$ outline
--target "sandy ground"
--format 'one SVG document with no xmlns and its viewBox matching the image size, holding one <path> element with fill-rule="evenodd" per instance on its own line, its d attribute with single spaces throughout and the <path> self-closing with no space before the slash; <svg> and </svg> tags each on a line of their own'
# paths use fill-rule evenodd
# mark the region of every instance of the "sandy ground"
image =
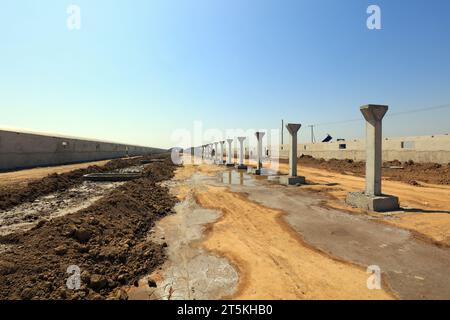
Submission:
<svg viewBox="0 0 450 320">
<path fill-rule="evenodd" d="M 450 245 L 450 186 L 425 184 L 419 187 L 400 182 L 383 180 L 383 193 L 392 194 L 399 197 L 402 210 L 391 216 L 378 215 L 383 222 L 410 230 L 430 239 L 435 242 L 444 245 Z M 352 209 L 344 203 L 345 198 L 347 193 L 352 191 L 364 190 L 364 178 L 334 173 L 322 170 L 305 167 L 301 167 L 299 172 L 307 177 L 307 180 L 320 185 L 302 187 L 302 188 L 329 193 L 333 198 L 327 201 L 328 205 L 340 209 L 350 210 L 354 212 L 363 212 L 360 210 Z M 281 171 L 287 172 L 287 166 L 282 164 Z"/>
<path fill-rule="evenodd" d="M 238 291 L 230 298 L 239 299 L 389 299 L 393 298 L 389 293 L 383 290 L 368 290 L 367 285 L 367 275 L 365 271 L 355 266 L 334 260 L 310 248 L 302 242 L 298 235 L 280 218 L 282 212 L 267 208 L 252 202 L 241 195 L 230 192 L 225 188 L 219 187 L 210 187 L 207 192 L 200 192 L 197 197 L 199 203 L 204 207 L 219 210 L 223 213 L 222 220 L 212 225 L 207 237 L 202 244 L 207 249 L 220 254 L 230 259 L 237 267 L 240 273 L 240 281 Z"/>
<path fill-rule="evenodd" d="M 65 165 L 60 166 L 44 167 L 40 167 L 31 169 L 27 169 L 15 171 L 0 173 L 0 186 L 6 185 L 13 184 L 21 185 L 33 180 L 37 180 L 45 177 L 51 174 L 55 173 L 59 174 L 69 172 L 77 169 L 81 169 L 86 168 L 93 165 L 102 166 L 109 162 L 111 160 L 106 160 L 102 161 L 99 161 Z"/>
</svg>

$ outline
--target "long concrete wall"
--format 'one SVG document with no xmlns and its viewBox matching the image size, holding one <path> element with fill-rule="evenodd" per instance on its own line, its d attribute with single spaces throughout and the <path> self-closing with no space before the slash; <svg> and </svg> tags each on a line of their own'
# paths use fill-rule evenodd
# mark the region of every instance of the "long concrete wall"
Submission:
<svg viewBox="0 0 450 320">
<path fill-rule="evenodd" d="M 0 170 L 12 170 L 16 169 L 84 162 L 118 158 L 122 157 L 143 155 L 163 152 L 166 150 L 161 149 L 117 143 L 54 135 L 21 131 L 0 130 Z"/>
<path fill-rule="evenodd" d="M 398 160 L 403 162 L 411 160 L 420 163 L 429 162 L 445 164 L 450 163 L 450 136 L 446 133 L 445 135 L 423 136 L 384 138 L 382 147 L 383 153 L 383 161 L 389 161 Z M 337 159 L 351 159 L 356 161 L 365 160 L 365 144 L 364 140 L 346 140 L 342 141 L 335 141 L 327 143 L 311 143 L 298 145 L 298 156 L 305 155 L 309 155 L 315 158 L 323 158 L 327 160 L 334 158 Z M 280 149 L 280 158 L 288 159 L 289 145 L 285 144 Z"/>
</svg>

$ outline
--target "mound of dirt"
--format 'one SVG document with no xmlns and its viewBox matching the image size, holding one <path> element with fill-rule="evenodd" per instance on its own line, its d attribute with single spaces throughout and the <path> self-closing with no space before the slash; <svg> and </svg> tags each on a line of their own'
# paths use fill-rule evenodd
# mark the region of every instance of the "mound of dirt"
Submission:
<svg viewBox="0 0 450 320">
<path fill-rule="evenodd" d="M 112 160 L 103 166 L 90 166 L 84 169 L 80 169 L 65 173 L 59 174 L 52 174 L 43 179 L 29 182 L 26 186 L 8 186 L 0 187 L 0 210 L 5 210 L 24 202 L 31 202 L 42 196 L 44 196 L 57 191 L 63 191 L 82 183 L 84 174 L 108 172 L 140 164 L 143 159 L 152 159 L 154 156 L 149 156 L 142 158 L 142 157 L 126 159 L 118 159 Z"/>
<path fill-rule="evenodd" d="M 433 184 L 450 185 L 450 163 L 445 165 L 434 163 L 414 163 L 413 161 L 401 162 L 396 160 L 383 163 L 382 175 L 393 180 L 402 181 L 414 185 L 420 185 L 419 181 Z M 317 159 L 303 154 L 299 159 L 300 164 L 306 166 L 324 169 L 344 174 L 350 173 L 359 176 L 365 176 L 365 161 L 354 161 L 350 159 L 341 160 L 335 159 L 326 160 L 322 159 Z"/>
<path fill-rule="evenodd" d="M 0 243 L 8 245 L 8 250 L 0 256 L 0 299 L 125 299 L 126 295 L 120 286 L 133 283 L 141 276 L 151 272 L 165 260 L 163 245 L 148 241 L 146 237 L 147 233 L 157 219 L 171 212 L 176 200 L 169 193 L 167 188 L 160 186 L 159 182 L 173 177 L 175 167 L 168 157 L 165 162 L 154 162 L 145 167 L 143 178 L 123 184 L 89 207 L 63 217 L 40 223 L 28 232 L 10 234 L 0 238 Z M 72 270 L 79 270 L 81 286 L 78 290 L 68 289 L 67 282 L 74 278 L 67 272 L 71 265 Z"/>
</svg>

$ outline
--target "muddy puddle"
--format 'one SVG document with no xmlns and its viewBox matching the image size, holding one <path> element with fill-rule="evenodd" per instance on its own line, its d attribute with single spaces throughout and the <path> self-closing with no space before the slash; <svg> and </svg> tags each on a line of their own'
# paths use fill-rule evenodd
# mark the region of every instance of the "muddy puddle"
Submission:
<svg viewBox="0 0 450 320">
<path fill-rule="evenodd" d="M 242 171 L 232 170 L 228 170 L 224 172 L 222 172 L 219 176 L 219 182 L 220 182 L 224 184 L 236 185 L 240 185 L 253 186 L 255 182 L 253 177 L 250 175 Z"/>
<path fill-rule="evenodd" d="M 30 229 L 42 220 L 48 220 L 75 212 L 88 207 L 108 192 L 113 189 L 122 184 L 124 182 L 97 183 L 85 181 L 81 185 L 62 192 L 58 192 L 45 196 L 39 198 L 32 202 L 23 203 L 8 210 L 0 211 L 0 235 L 5 235 L 19 231 L 22 232 Z"/>
<path fill-rule="evenodd" d="M 137 287 L 130 287 L 127 293 L 130 300 L 173 300 L 186 299 L 190 300 L 219 299 L 233 294 L 237 288 L 239 277 L 237 272 L 227 259 L 218 256 L 203 249 L 200 244 L 208 225 L 218 220 L 221 215 L 218 211 L 205 209 L 198 205 L 192 192 L 190 192 L 183 201 L 179 202 L 175 207 L 175 214 L 166 217 L 158 221 L 148 236 L 151 241 L 166 244 L 167 261 L 159 270 L 141 279 Z M 202 189 L 202 185 L 209 182 L 214 183 L 216 179 L 197 173 L 190 177 L 187 181 L 177 182 L 171 186 L 172 191 L 178 182 L 189 185 L 193 189 L 197 188 Z"/>
<path fill-rule="evenodd" d="M 5 235 L 17 232 L 23 232 L 29 230 L 43 220 L 48 220 L 66 215 L 83 209 L 88 207 L 98 200 L 108 192 L 123 184 L 125 182 L 96 182 L 84 181 L 79 185 L 64 191 L 55 192 L 38 198 L 31 202 L 26 202 L 5 210 L 0 210 L 0 235 Z M 133 166 L 111 170 L 112 173 L 139 173 L 144 171 L 146 164 L 142 164 Z"/>
</svg>

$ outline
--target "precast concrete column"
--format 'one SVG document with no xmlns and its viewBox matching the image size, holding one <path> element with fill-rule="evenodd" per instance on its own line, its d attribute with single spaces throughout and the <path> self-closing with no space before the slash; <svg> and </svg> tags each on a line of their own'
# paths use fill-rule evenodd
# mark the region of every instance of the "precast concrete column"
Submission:
<svg viewBox="0 0 450 320">
<path fill-rule="evenodd" d="M 247 169 L 247 167 L 248 166 L 244 165 L 244 139 L 245 141 L 246 137 L 239 137 L 237 138 L 239 141 L 240 145 L 239 158 L 239 162 L 238 169 Z"/>
<path fill-rule="evenodd" d="M 224 151 L 224 145 L 225 141 L 220 141 L 221 149 L 220 147 L 221 151 L 219 159 L 219 163 L 222 164 L 224 163 L 223 159 Z"/>
<path fill-rule="evenodd" d="M 262 140 L 265 134 L 264 132 L 257 132 L 255 133 L 257 140 L 257 169 L 260 170 L 262 169 Z"/>
<path fill-rule="evenodd" d="M 297 175 L 297 143 L 298 145 L 297 138 L 298 132 L 301 127 L 301 124 L 296 124 L 288 123 L 286 127 L 290 135 L 290 139 L 289 162 L 289 174 L 286 176 L 280 176 L 280 184 L 291 185 L 300 185 L 306 183 L 305 177 Z"/>
<path fill-rule="evenodd" d="M 243 137 L 238 137 L 239 142 L 240 144 L 239 161 L 239 165 L 243 165 L 244 163 L 244 140 L 247 138 Z"/>
<path fill-rule="evenodd" d="M 382 120 L 388 109 L 388 106 L 384 105 L 366 105 L 359 108 L 366 121 L 366 184 L 365 191 L 366 195 L 374 196 L 378 196 L 382 195 L 381 186 L 382 151 Z"/>
<path fill-rule="evenodd" d="M 286 127 L 290 135 L 290 142 L 289 163 L 289 176 L 294 177 L 298 176 L 297 175 L 297 134 L 300 128 L 301 128 L 301 124 L 297 124 L 289 123 L 286 126 Z"/>
<path fill-rule="evenodd" d="M 218 161 L 218 142 L 215 142 L 214 145 L 215 145 L 214 154 L 214 160 L 216 164 Z"/>
<path fill-rule="evenodd" d="M 232 155 L 232 145 L 233 139 L 227 139 L 228 145 L 228 149 L 227 166 L 233 166 Z"/>
<path fill-rule="evenodd" d="M 346 203 L 352 206 L 366 210 L 381 212 L 394 211 L 400 209 L 398 196 L 390 195 L 382 195 L 381 179 L 382 157 L 382 119 L 388 110 L 388 106 L 384 105 L 378 105 L 370 104 L 359 108 L 366 121 L 366 165 L 365 190 L 362 192 L 348 192 L 346 199 Z"/>
</svg>

